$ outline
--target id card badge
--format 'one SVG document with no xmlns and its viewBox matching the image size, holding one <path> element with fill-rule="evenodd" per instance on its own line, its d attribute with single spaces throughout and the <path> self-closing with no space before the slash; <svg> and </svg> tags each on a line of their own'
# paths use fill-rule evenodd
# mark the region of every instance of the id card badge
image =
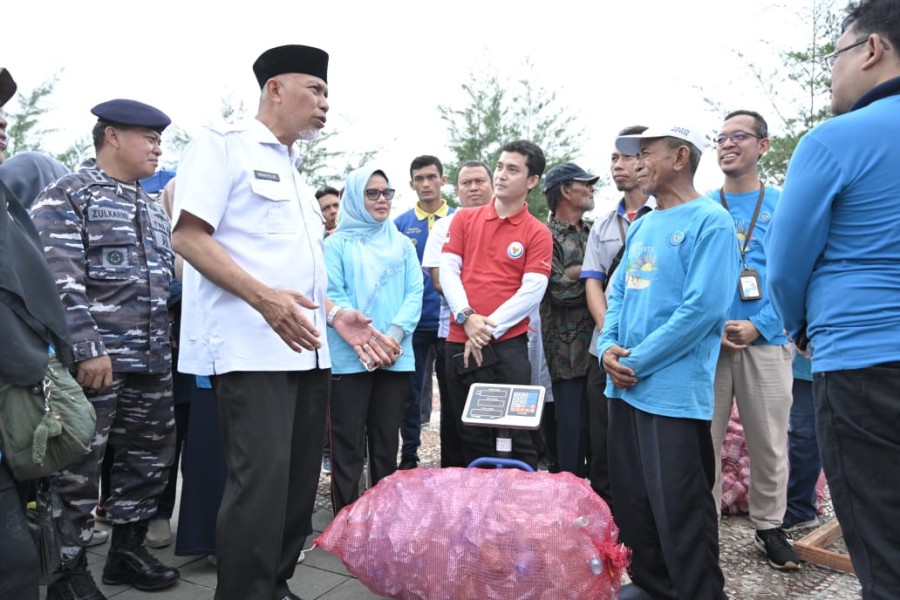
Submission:
<svg viewBox="0 0 900 600">
<path fill-rule="evenodd" d="M 762 296 L 758 272 L 753 269 L 745 269 L 740 272 L 739 287 L 740 298 L 744 301 L 751 301 L 760 300 Z"/>
</svg>

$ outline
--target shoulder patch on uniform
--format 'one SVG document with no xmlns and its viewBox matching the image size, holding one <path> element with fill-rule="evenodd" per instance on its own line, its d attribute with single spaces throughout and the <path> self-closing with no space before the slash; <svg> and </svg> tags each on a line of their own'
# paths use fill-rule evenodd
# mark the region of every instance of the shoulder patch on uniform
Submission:
<svg viewBox="0 0 900 600">
<path fill-rule="evenodd" d="M 211 125 L 206 129 L 213 133 L 220 135 L 225 135 L 229 133 L 244 131 L 247 128 L 239 124 L 225 123 L 218 123 L 220 124 Z"/>
</svg>

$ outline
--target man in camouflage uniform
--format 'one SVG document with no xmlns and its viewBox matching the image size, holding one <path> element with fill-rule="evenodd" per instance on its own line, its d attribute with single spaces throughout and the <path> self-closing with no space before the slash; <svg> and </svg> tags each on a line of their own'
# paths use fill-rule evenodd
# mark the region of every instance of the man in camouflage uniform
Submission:
<svg viewBox="0 0 900 600">
<path fill-rule="evenodd" d="M 160 135 L 171 119 L 153 107 L 132 100 L 113 100 L 94 107 L 91 112 L 99 118 L 92 134 L 97 156 L 41 193 L 31 211 L 64 305 L 79 381 L 97 411 L 97 425 L 90 455 L 53 476 L 64 505 L 59 523 L 63 541 L 63 577 L 48 588 L 47 600 L 103 600 L 86 566 L 84 546 L 90 541 L 93 525 L 91 513 L 98 499 L 99 466 L 108 442 L 115 453 L 111 474 L 111 497 L 104 503 L 108 520 L 113 523 L 112 540 L 102 578 L 107 585 L 132 585 L 143 590 L 160 590 L 177 582 L 179 571 L 162 565 L 142 547 L 149 519 L 154 515 L 174 452 L 170 333 L 166 303 L 173 274 L 173 259 L 168 220 L 161 206 L 146 195 L 138 181 L 154 173 L 160 154 Z"/>
<path fill-rule="evenodd" d="M 581 217 L 594 207 L 593 188 L 599 177 L 586 172 L 574 163 L 565 163 L 550 170 L 544 179 L 544 192 L 550 212 L 548 226 L 553 236 L 553 260 L 548 286 L 540 307 L 541 327 L 545 354 L 552 383 L 555 413 L 557 446 L 556 451 L 560 470 L 573 473 L 580 477 L 587 477 L 588 435 L 587 377 L 590 345 L 594 323 L 588 308 L 581 272 L 590 226 Z"/>
</svg>

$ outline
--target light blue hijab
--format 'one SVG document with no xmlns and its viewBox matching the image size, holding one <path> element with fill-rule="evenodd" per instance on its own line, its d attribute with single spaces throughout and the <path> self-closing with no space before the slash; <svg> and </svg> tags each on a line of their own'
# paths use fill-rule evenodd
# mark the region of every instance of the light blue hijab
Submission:
<svg viewBox="0 0 900 600">
<path fill-rule="evenodd" d="M 394 276 L 404 276 L 407 253 L 414 250 L 408 238 L 401 233 L 389 218 L 380 223 L 369 214 L 365 206 L 365 189 L 370 178 L 375 174 L 381 174 L 390 183 L 384 170 L 370 167 L 363 167 L 350 173 L 346 182 L 340 208 L 338 224 L 331 237 L 346 239 L 345 247 L 350 249 L 350 260 L 353 270 L 354 289 L 349 291 L 354 294 L 357 302 L 356 308 L 367 315 L 371 314 L 373 305 L 377 302 L 380 289 Z"/>
</svg>

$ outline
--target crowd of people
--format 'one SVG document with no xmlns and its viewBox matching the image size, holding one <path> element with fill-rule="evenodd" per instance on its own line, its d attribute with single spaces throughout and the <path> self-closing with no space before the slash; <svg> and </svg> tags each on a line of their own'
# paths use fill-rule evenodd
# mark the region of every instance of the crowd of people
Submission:
<svg viewBox="0 0 900 600">
<path fill-rule="evenodd" d="M 900 537 L 897 533 L 900 391 L 900 223 L 890 203 L 900 198 L 896 151 L 900 149 L 900 1 L 864 0 L 849 6 L 831 61 L 833 118 L 812 129 L 797 145 L 782 189 L 763 184 L 758 161 L 770 148 L 768 125 L 760 112 L 742 109 L 726 114 L 712 143 L 724 183 L 708 194 L 697 191 L 693 178 L 708 143 L 702 130 L 680 121 L 625 127 L 612 142 L 609 174 L 621 196 L 614 209 L 588 222 L 599 177 L 570 162 L 548 169 L 542 148 L 527 140 L 507 141 L 492 166 L 475 157 L 457 166 L 454 209 L 441 194 L 447 180 L 441 159 L 426 153 L 411 160 L 408 180 L 418 203 L 391 221 L 397 179 L 375 165 L 351 171 L 342 187 L 305 193 L 297 141 L 312 139 L 325 127 L 329 108 L 327 52 L 304 45 L 279 46 L 262 53 L 251 67 L 261 90 L 258 113 L 244 124 L 208 128 L 190 144 L 159 199 L 140 182 L 156 172 L 168 115 L 136 100 L 109 100 L 92 108 L 94 156 L 72 173 L 42 153 L 24 153 L 4 162 L 6 121 L 0 123 L 0 394 L 39 384 L 52 357 L 67 366 L 97 414 L 90 451 L 48 478 L 61 506 L 55 517 L 60 567 L 46 582 L 48 600 L 104 600 L 87 566 L 87 546 L 109 542 L 102 582 L 153 592 L 175 586 L 181 574 L 146 549 L 170 544 L 179 455 L 183 482 L 176 552 L 214 557 L 218 600 L 288 600 L 300 598 L 287 587 L 309 535 L 320 470 L 329 472 L 335 515 L 394 470 L 419 468 L 422 425 L 430 419 L 433 369 L 440 400 L 441 468 L 464 467 L 478 457 L 498 455 L 494 431 L 461 422 L 471 383 L 545 384 L 553 401 L 539 432 L 512 430 L 508 451 L 515 459 L 584 477 L 610 507 L 633 560 L 621 598 L 726 598 L 717 537 L 722 492 L 720 450 L 733 405 L 738 407 L 750 460 L 749 510 L 754 542 L 771 567 L 792 572 L 802 567 L 789 532 L 816 524 L 816 482 L 823 469 L 865 599 L 900 598 Z M 34 495 L 34 481 L 16 481 L 0 453 L 0 600 L 39 598 L 39 556 L 26 526 L 25 505 Z M 551 216 L 544 223 L 530 213 L 526 197 L 541 188 Z M 0 68 L 0 106 L 17 90 L 10 72 Z M 101 518 L 111 525 L 109 540 L 93 524 Z"/>
</svg>

